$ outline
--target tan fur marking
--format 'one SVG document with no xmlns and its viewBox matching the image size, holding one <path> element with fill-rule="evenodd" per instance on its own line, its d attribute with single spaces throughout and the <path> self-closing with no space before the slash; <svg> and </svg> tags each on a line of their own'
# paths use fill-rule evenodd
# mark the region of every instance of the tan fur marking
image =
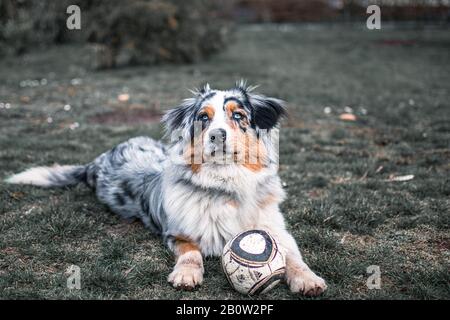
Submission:
<svg viewBox="0 0 450 320">
<path fill-rule="evenodd" d="M 238 126 L 237 122 L 232 119 L 232 116 L 234 112 L 240 113 L 242 115 L 241 126 L 245 128 L 249 126 L 248 119 L 248 117 L 246 111 L 242 108 L 234 101 L 229 101 L 225 106 L 226 113 L 227 117 L 227 121 L 230 126 L 234 129 L 239 129 L 239 124 Z"/>
<path fill-rule="evenodd" d="M 260 208 L 264 208 L 272 204 L 280 202 L 279 201 L 279 200 L 275 195 L 271 194 L 268 195 L 259 201 L 258 200 L 258 204 Z"/>
<path fill-rule="evenodd" d="M 200 251 L 199 248 L 193 241 L 186 237 L 182 236 L 176 236 L 174 246 L 175 246 L 175 250 L 174 250 L 177 256 L 180 256 L 190 251 Z"/>
<path fill-rule="evenodd" d="M 234 144 L 235 150 L 244 150 L 243 161 L 243 166 L 254 172 L 260 171 L 264 167 L 263 160 L 266 156 L 265 148 L 261 142 L 257 138 L 248 132 L 250 131 L 243 132 L 241 131 L 237 122 L 232 120 L 232 116 L 233 112 L 237 112 L 241 113 L 243 117 L 241 121 L 240 120 L 240 125 L 244 128 L 249 126 L 248 118 L 246 113 L 235 101 L 229 101 L 225 107 L 229 123 L 229 124 L 234 130 Z M 251 159 L 251 157 L 255 157 L 256 155 L 256 159 Z"/>
<path fill-rule="evenodd" d="M 194 173 L 198 173 L 200 171 L 203 161 L 203 148 L 202 144 L 204 131 L 200 138 L 198 138 L 198 146 L 194 145 L 195 140 L 192 140 L 190 146 L 185 150 L 184 157 L 186 162 L 191 168 Z M 203 107 L 199 113 L 201 114 L 203 113 L 208 115 L 209 119 L 213 118 L 215 114 L 214 108 L 210 105 L 205 105 L 207 106 Z"/>
<path fill-rule="evenodd" d="M 259 171 L 263 168 L 262 164 L 259 163 L 255 164 L 251 164 L 247 163 L 243 165 L 245 166 L 243 167 L 245 167 L 250 170 L 254 172 L 258 172 Z"/>
<path fill-rule="evenodd" d="M 202 164 L 193 164 L 191 165 L 191 169 L 194 173 L 198 173 L 200 171 L 201 165 Z"/>
<path fill-rule="evenodd" d="M 228 118 L 231 118 L 232 113 L 238 109 L 239 109 L 239 105 L 234 101 L 229 101 L 231 102 L 227 102 L 227 105 L 226 103 L 225 108 Z"/>
<path fill-rule="evenodd" d="M 227 201 L 226 203 L 231 206 L 235 208 L 239 208 L 237 207 L 239 206 L 237 201 L 233 200 L 229 200 L 231 201 Z"/>
<path fill-rule="evenodd" d="M 205 105 L 207 106 L 203 107 L 199 113 L 201 114 L 204 113 L 208 115 L 209 119 L 213 119 L 215 114 L 215 111 L 213 107 L 209 105 Z"/>
<path fill-rule="evenodd" d="M 199 141 L 200 141 L 199 146 L 195 147 L 194 142 L 193 140 L 191 143 L 186 149 L 183 156 L 186 163 L 187 164 L 191 167 L 191 169 L 194 173 L 198 173 L 200 171 L 202 163 L 203 163 L 203 148 L 201 144 L 202 139 L 203 139 L 203 134 L 202 137 Z M 199 152 L 196 156 L 195 152 Z M 196 162 L 200 162 L 201 163 L 196 163 Z"/>
<path fill-rule="evenodd" d="M 239 156 L 235 157 L 235 160 L 242 164 L 246 168 L 254 172 L 257 172 L 263 169 L 265 160 L 267 154 L 263 143 L 259 140 L 254 135 L 249 132 L 244 133 L 240 131 L 236 132 L 234 144 L 235 144 L 235 150 L 244 150 L 244 154 Z"/>
</svg>

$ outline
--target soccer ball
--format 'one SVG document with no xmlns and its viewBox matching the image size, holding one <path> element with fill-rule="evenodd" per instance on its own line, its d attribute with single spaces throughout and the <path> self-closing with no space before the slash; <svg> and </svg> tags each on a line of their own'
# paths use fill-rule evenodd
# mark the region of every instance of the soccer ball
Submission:
<svg viewBox="0 0 450 320">
<path fill-rule="evenodd" d="M 284 278 L 285 270 L 285 259 L 284 254 L 274 238 L 265 231 L 261 230 L 249 230 L 237 235 L 225 245 L 222 256 L 222 266 L 228 280 L 235 290 L 244 294 L 255 295 L 267 292 L 278 284 Z"/>
</svg>

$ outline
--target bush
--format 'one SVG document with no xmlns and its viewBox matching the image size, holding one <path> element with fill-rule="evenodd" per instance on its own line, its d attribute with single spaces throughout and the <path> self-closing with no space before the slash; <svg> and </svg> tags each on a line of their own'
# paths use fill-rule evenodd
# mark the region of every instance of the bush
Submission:
<svg viewBox="0 0 450 320">
<path fill-rule="evenodd" d="M 21 0 L 0 0 L 0 54 L 20 54 L 26 51 L 55 43 L 61 42 L 65 30 L 66 22 L 65 9 L 58 14 L 61 8 L 62 1 L 43 1 Z"/>
<path fill-rule="evenodd" d="M 64 0 L 60 1 L 0 0 L 0 43 L 8 48 L 9 52 L 19 53 L 41 46 L 45 46 L 57 43 L 78 41 L 92 43 L 96 56 L 94 64 L 95 68 L 105 68 L 133 64 L 154 64 L 164 62 L 196 62 L 223 48 L 229 28 L 225 21 L 223 14 L 230 5 L 228 0 L 130 0 L 126 1 L 116 0 Z M 66 27 L 66 9 L 71 3 L 80 6 L 82 26 L 81 30 L 70 31 Z"/>
</svg>

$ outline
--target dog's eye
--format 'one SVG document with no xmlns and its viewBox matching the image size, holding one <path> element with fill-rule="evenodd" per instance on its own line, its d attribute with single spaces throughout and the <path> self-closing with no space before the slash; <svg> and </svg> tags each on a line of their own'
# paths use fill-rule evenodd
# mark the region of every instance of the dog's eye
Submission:
<svg viewBox="0 0 450 320">
<path fill-rule="evenodd" d="M 202 114 L 204 115 L 200 115 L 199 118 L 201 121 L 208 121 L 209 120 L 209 116 L 206 114 Z"/>
<path fill-rule="evenodd" d="M 242 119 L 242 115 L 239 113 L 233 113 L 233 115 L 232 115 L 235 120 L 239 120 Z"/>
</svg>

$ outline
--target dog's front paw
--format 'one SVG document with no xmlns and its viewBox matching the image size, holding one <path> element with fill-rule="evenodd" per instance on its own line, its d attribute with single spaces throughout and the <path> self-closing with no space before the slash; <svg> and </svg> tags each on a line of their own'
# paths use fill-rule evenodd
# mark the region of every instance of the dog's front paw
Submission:
<svg viewBox="0 0 450 320">
<path fill-rule="evenodd" d="M 293 293 L 300 293 L 306 296 L 315 296 L 319 295 L 324 292 L 327 288 L 325 281 L 320 277 L 315 274 L 311 271 L 308 270 L 306 271 L 297 270 L 291 274 L 287 276 L 287 282 L 290 288 Z"/>
<path fill-rule="evenodd" d="M 182 265 L 177 265 L 169 276 L 168 280 L 175 288 L 189 291 L 193 290 L 198 286 L 202 284 L 203 280 L 203 268 L 202 268 L 195 264 L 189 265 L 191 264 L 184 264 Z"/>
</svg>

